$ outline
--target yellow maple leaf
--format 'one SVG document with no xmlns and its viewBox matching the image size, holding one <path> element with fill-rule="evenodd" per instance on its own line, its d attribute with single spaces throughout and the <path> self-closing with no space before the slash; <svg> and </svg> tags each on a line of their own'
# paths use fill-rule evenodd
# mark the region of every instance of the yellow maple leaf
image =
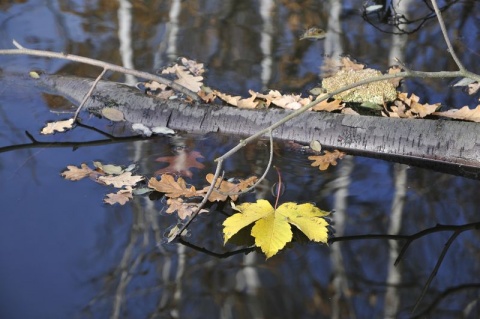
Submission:
<svg viewBox="0 0 480 319">
<path fill-rule="evenodd" d="M 287 243 L 291 241 L 293 235 L 290 224 L 294 225 L 301 231 L 311 240 L 317 242 L 327 243 L 328 237 L 328 223 L 323 217 L 327 216 L 329 213 L 322 210 L 309 203 L 303 204 L 297 204 L 292 202 L 284 203 L 275 210 L 267 200 L 257 200 L 257 203 L 246 203 L 236 206 L 236 209 L 240 211 L 226 219 L 223 224 L 224 228 L 223 230 L 225 243 L 233 236 L 242 229 L 250 224 L 255 223 L 251 231 L 251 235 L 255 238 L 255 246 L 260 247 L 268 259 L 284 248 Z"/>
</svg>

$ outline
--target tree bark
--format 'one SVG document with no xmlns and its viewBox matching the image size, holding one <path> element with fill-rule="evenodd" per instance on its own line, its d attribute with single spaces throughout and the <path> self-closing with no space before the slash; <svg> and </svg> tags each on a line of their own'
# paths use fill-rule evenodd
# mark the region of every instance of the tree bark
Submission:
<svg viewBox="0 0 480 319">
<path fill-rule="evenodd" d="M 274 130 L 272 135 L 278 139 L 294 141 L 307 144 L 316 139 L 327 149 L 338 149 L 352 155 L 359 155 L 393 161 L 436 170 L 477 179 L 480 171 L 480 125 L 476 123 L 447 120 L 403 119 L 336 114 L 324 112 L 306 112 Z M 192 104 L 177 100 L 163 100 L 146 95 L 134 88 L 116 82 L 100 81 L 85 106 L 88 111 L 95 114 L 101 114 L 101 110 L 106 107 L 112 107 L 122 112 L 126 121 L 130 123 L 140 123 L 148 127 L 166 127 L 175 130 L 197 133 L 215 132 L 248 136 L 275 123 L 293 111 L 272 108 L 255 110 L 207 104 Z M 94 80 L 69 76 L 43 75 L 35 81 L 42 90 L 65 97 L 78 105 L 92 84 Z"/>
</svg>

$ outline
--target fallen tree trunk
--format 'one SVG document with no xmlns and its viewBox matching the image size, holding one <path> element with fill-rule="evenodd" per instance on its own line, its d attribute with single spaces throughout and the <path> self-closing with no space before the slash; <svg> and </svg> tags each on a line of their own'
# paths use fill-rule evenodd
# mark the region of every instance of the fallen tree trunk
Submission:
<svg viewBox="0 0 480 319">
<path fill-rule="evenodd" d="M 307 144 L 314 140 L 318 140 L 324 148 L 342 150 L 348 154 L 364 156 L 388 160 L 474 178 L 478 178 L 480 171 L 480 125 L 476 123 L 444 120 L 404 119 L 336 114 L 324 112 L 306 112 L 274 130 L 273 137 Z M 88 111 L 99 115 L 104 107 L 112 107 L 122 112 L 126 121 L 133 123 L 140 123 L 148 127 L 167 127 L 171 129 L 197 133 L 217 132 L 247 136 L 271 125 L 293 111 L 278 109 L 254 110 L 215 105 L 191 104 L 176 100 L 163 100 L 145 95 L 137 89 L 119 83 L 100 81 L 85 106 Z M 78 105 L 93 83 L 91 79 L 66 76 L 42 75 L 36 82 L 39 87 L 51 93 L 64 96 Z"/>
</svg>

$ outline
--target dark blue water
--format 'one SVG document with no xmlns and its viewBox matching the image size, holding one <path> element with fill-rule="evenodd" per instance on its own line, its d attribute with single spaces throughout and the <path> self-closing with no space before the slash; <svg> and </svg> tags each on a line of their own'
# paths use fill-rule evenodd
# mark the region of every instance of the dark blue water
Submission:
<svg viewBox="0 0 480 319">
<path fill-rule="evenodd" d="M 396 268 L 392 266 L 399 249 L 386 239 L 356 239 L 332 242 L 328 247 L 316 244 L 297 244 L 266 261 L 262 254 L 240 254 L 227 258 L 213 257 L 181 244 L 163 244 L 167 230 L 178 222 L 176 216 L 166 215 L 163 201 L 139 195 L 124 206 L 102 204 L 105 194 L 113 190 L 87 179 L 76 182 L 66 181 L 59 174 L 69 165 L 90 164 L 95 160 L 120 165 L 138 164 L 138 172 L 148 177 L 163 166 L 154 159 L 173 155 L 179 145 L 202 153 L 205 170 L 192 169 L 191 184 L 204 185 L 204 176 L 214 170 L 213 160 L 237 144 L 239 137 L 184 135 L 180 140 L 166 137 L 81 147 L 50 145 L 0 150 L 0 318 L 410 318 L 412 308 L 453 231 L 433 232 L 413 242 Z M 329 18 L 328 6 L 322 1 L 277 3 L 248 1 L 172 1 L 132 2 L 133 9 L 119 10 L 120 1 L 36 1 L 0 4 L 1 48 L 12 48 L 12 38 L 26 47 L 78 54 L 148 71 L 163 67 L 181 55 L 207 64 L 206 83 L 231 94 L 246 95 L 247 89 L 261 90 L 265 87 L 301 93 L 319 82 L 318 73 L 327 49 L 325 42 L 297 41 L 299 33 L 313 24 L 326 29 Z M 287 187 L 282 201 L 313 202 L 325 210 L 335 209 L 337 237 L 382 234 L 411 235 L 439 224 L 458 225 L 478 222 L 478 181 L 366 158 L 348 158 L 323 173 L 311 167 L 306 155 L 280 143 L 276 145 L 274 160 Z M 25 131 L 42 142 L 80 142 L 106 138 L 93 131 L 79 127 L 68 133 L 44 137 L 38 133 L 45 122 L 68 117 L 73 108 L 66 100 L 56 99 L 34 88 L 26 75 L 30 69 L 92 77 L 98 76 L 99 69 L 59 60 L 21 56 L 0 56 L 0 147 L 32 143 Z M 478 312 L 479 230 L 465 230 L 452 244 L 417 312 L 431 318 L 476 318 Z M 380 70 L 388 66 L 392 37 L 365 23 L 358 13 L 361 8 L 357 2 L 345 1 L 339 38 L 343 52 Z M 422 70 L 455 70 L 435 21 L 430 19 L 418 33 L 409 35 L 401 56 L 411 66 Z M 465 66 L 478 74 L 478 4 L 466 1 L 454 5 L 446 14 L 446 22 Z M 222 245 L 221 224 L 230 208 L 220 205 L 191 224 L 189 242 L 219 255 L 239 248 Z M 448 86 L 453 80 L 408 81 L 407 89 L 422 97 L 422 102 L 441 102 L 449 106 L 474 105 L 476 99 Z M 248 146 L 224 164 L 227 177 L 260 176 L 268 161 L 268 142 L 262 141 Z M 123 126 L 82 115 L 83 122 L 117 135 L 129 134 Z M 278 177 L 272 169 L 262 187 L 248 197 L 273 200 L 270 189 Z M 422 14 L 422 3 L 410 5 L 412 14 Z M 110 79 L 122 81 L 124 76 L 109 74 Z M 129 32 L 118 35 L 124 24 Z"/>
</svg>

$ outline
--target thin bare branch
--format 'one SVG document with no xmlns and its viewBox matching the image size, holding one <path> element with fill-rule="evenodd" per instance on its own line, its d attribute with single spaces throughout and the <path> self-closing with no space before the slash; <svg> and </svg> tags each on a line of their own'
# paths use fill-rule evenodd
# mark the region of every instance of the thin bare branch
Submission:
<svg viewBox="0 0 480 319">
<path fill-rule="evenodd" d="M 190 219 L 171 237 L 175 238 L 179 238 L 182 234 L 188 227 L 195 218 L 196 218 L 200 211 L 204 206 L 207 202 L 215 187 L 217 181 L 220 175 L 221 169 L 223 164 L 223 160 L 217 163 L 217 165 L 215 173 L 211 184 L 207 192 L 198 206 L 195 212 L 192 214 Z"/>
<path fill-rule="evenodd" d="M 442 16 L 436 0 L 431 0 L 434 9 L 443 35 L 448 48 L 450 54 L 457 65 L 460 71 L 466 71 L 466 70 L 462 63 L 456 54 L 454 49 L 452 45 Z"/>
<path fill-rule="evenodd" d="M 456 230 L 450 237 L 444 247 L 438 259 L 436 264 L 429 277 L 423 288 L 421 293 L 417 299 L 417 300 L 411 312 L 413 315 L 417 309 L 427 292 L 429 288 L 431 283 L 435 277 L 443 261 L 446 254 L 450 247 L 457 237 L 461 234 L 462 230 Z"/>
<path fill-rule="evenodd" d="M 106 72 L 107 70 L 107 68 L 103 68 L 102 72 L 101 73 L 96 79 L 93 83 L 90 89 L 85 96 L 81 103 L 78 107 L 74 115 L 74 122 L 76 122 L 80 111 L 85 104 L 88 99 L 91 95 L 95 88 L 97 84 L 101 79 Z"/>
<path fill-rule="evenodd" d="M 22 49 L 14 49 L 0 50 L 0 55 L 27 55 L 61 59 L 92 65 L 117 72 L 126 74 L 130 74 L 137 77 L 158 82 L 167 85 L 175 90 L 184 94 L 196 101 L 200 100 L 197 94 L 174 82 L 159 76 L 154 75 L 149 73 L 123 67 L 113 64 L 89 58 L 71 54 L 46 51 L 41 50 L 27 49 L 23 48 L 22 46 L 15 42 Z"/>
</svg>

